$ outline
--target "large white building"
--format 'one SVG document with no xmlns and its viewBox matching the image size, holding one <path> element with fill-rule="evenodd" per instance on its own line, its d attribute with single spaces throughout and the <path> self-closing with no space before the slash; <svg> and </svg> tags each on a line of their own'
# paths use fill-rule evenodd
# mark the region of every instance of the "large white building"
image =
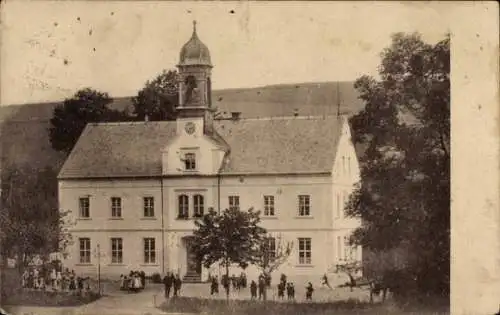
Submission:
<svg viewBox="0 0 500 315">
<path fill-rule="evenodd" d="M 219 212 L 231 206 L 244 210 L 252 207 L 262 211 L 262 224 L 271 234 L 293 242 L 293 252 L 278 272 L 297 275 L 322 275 L 338 262 L 352 255 L 361 258 L 361 251 L 346 246 L 345 239 L 360 222 L 344 216 L 344 204 L 359 178 L 359 167 L 346 118 L 338 116 L 246 119 L 235 114 L 230 119 L 214 119 L 211 98 L 212 65 L 208 48 L 200 41 L 194 28 L 192 37 L 182 48 L 178 66 L 180 77 L 178 117 L 177 121 L 88 124 L 59 173 L 59 197 L 61 210 L 69 210 L 76 223 L 71 229 L 74 243 L 70 248 L 65 265 L 79 273 L 95 273 L 98 262 L 97 247 L 100 253 L 99 263 L 102 273 L 115 276 L 133 270 L 143 270 L 148 274 L 173 271 L 192 278 L 206 279 L 209 273 L 218 271 L 217 265 L 209 270 L 204 269 L 189 250 L 195 218 L 213 208 Z M 252 266 L 246 270 L 250 275 L 258 271 Z"/>
</svg>

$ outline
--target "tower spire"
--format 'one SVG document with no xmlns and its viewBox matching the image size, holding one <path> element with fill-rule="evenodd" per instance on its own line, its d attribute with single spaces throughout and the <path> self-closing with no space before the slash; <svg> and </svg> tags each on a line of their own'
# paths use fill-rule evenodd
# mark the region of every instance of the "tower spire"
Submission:
<svg viewBox="0 0 500 315">
<path fill-rule="evenodd" d="M 193 20 L 193 37 L 196 36 L 197 36 L 196 27 L 197 21 L 195 20 Z"/>
</svg>

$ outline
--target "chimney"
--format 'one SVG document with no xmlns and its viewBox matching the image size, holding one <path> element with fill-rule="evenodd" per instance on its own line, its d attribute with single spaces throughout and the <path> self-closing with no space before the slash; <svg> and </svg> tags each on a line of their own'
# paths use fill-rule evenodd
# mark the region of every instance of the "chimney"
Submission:
<svg viewBox="0 0 500 315">
<path fill-rule="evenodd" d="M 241 116 L 241 112 L 231 112 L 231 116 L 232 120 L 239 120 Z"/>
</svg>

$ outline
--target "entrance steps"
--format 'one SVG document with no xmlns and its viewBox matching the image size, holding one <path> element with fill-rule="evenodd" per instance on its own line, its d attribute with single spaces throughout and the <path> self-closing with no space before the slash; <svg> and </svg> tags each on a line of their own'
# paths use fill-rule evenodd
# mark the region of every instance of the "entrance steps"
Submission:
<svg viewBox="0 0 500 315">
<path fill-rule="evenodd" d="M 187 273 L 183 278 L 183 282 L 186 283 L 201 283 L 201 274 L 195 273 Z"/>
</svg>

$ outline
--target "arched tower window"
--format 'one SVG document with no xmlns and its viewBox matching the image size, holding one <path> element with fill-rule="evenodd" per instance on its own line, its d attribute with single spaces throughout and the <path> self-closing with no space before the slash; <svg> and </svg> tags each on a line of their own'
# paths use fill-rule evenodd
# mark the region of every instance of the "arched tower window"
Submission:
<svg viewBox="0 0 500 315">
<path fill-rule="evenodd" d="M 211 79 L 209 76 L 207 79 L 207 99 L 208 107 L 211 108 L 212 106 L 211 88 Z"/>
<path fill-rule="evenodd" d="M 190 75 L 186 77 L 184 81 L 185 87 L 184 103 L 187 104 L 191 102 L 193 98 L 193 93 L 197 87 L 197 82 L 195 77 L 191 75 Z"/>
</svg>

